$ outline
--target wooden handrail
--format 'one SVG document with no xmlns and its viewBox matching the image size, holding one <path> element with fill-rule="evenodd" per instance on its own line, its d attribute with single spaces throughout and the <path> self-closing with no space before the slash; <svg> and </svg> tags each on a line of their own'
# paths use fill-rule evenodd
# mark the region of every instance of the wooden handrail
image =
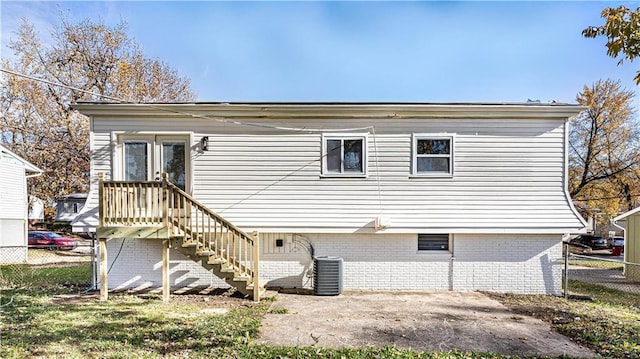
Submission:
<svg viewBox="0 0 640 359">
<path fill-rule="evenodd" d="M 222 264 L 225 270 L 233 271 L 235 276 L 249 280 L 254 286 L 254 299 L 258 300 L 258 279 L 259 243 L 257 231 L 254 236 L 248 234 L 198 201 L 168 180 L 164 173 L 161 181 L 105 181 L 103 176 L 99 176 L 99 207 L 101 227 L 140 226 L 151 227 L 155 226 L 168 228 L 174 235 L 184 237 L 184 245 L 194 245 L 199 253 L 216 257 Z"/>
</svg>

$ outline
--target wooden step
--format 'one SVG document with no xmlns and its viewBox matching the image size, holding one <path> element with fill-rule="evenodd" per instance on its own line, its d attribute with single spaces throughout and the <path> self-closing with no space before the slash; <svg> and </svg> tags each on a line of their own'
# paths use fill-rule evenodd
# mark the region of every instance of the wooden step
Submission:
<svg viewBox="0 0 640 359">
<path fill-rule="evenodd" d="M 199 249 L 201 250 L 196 250 L 196 253 L 200 256 L 210 256 L 216 253 L 213 250 L 209 249 Z"/>
<path fill-rule="evenodd" d="M 239 282 L 243 281 L 248 282 L 252 280 L 251 276 L 247 274 L 238 274 L 233 277 L 233 280 Z"/>
<path fill-rule="evenodd" d="M 230 273 L 235 272 L 236 270 L 236 268 L 234 266 L 230 265 L 223 265 L 221 268 L 221 272 Z"/>
<path fill-rule="evenodd" d="M 227 262 L 226 259 L 220 257 L 218 258 L 215 257 L 211 258 L 211 256 L 207 262 L 207 263 L 211 265 L 223 264 Z"/>
</svg>

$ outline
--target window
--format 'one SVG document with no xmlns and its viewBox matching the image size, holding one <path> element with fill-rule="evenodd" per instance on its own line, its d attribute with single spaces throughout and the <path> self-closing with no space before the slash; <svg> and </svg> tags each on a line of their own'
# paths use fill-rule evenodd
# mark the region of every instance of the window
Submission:
<svg viewBox="0 0 640 359">
<path fill-rule="evenodd" d="M 323 136 L 323 174 L 328 175 L 364 175 L 366 172 L 366 137 L 363 135 L 348 135 L 344 136 L 336 135 Z"/>
<path fill-rule="evenodd" d="M 449 250 L 449 234 L 418 234 L 418 251 L 438 251 Z"/>
<path fill-rule="evenodd" d="M 449 176 L 453 174 L 453 136 L 429 135 L 414 135 L 413 144 L 413 175 L 440 175 Z"/>
</svg>

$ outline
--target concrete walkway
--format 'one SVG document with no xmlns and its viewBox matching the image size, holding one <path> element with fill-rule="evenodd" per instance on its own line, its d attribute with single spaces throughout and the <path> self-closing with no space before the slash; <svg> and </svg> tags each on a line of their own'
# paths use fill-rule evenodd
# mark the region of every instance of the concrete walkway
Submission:
<svg viewBox="0 0 640 359">
<path fill-rule="evenodd" d="M 500 353 L 506 355 L 531 356 L 559 356 L 565 354 L 575 357 L 595 357 L 594 353 L 578 345 L 551 329 L 549 325 L 535 318 L 515 314 L 498 302 L 480 293 L 434 292 L 428 293 L 380 292 L 351 292 L 339 296 L 325 297 L 279 293 L 271 309 L 274 314 L 268 314 L 263 322 L 261 342 L 273 345 L 339 347 L 379 347 L 387 345 L 422 351 L 447 351 L 453 349 Z"/>
</svg>

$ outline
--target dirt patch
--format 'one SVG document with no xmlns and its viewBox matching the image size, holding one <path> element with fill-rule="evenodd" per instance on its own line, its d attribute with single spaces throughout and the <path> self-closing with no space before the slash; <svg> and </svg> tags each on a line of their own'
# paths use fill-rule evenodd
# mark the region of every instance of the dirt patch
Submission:
<svg viewBox="0 0 640 359">
<path fill-rule="evenodd" d="M 273 345 L 337 347 L 379 347 L 387 345 L 394 345 L 399 348 L 430 351 L 467 350 L 523 356 L 559 356 L 564 354 L 576 357 L 595 357 L 594 353 L 552 330 L 549 325 L 540 320 L 513 312 L 498 302 L 481 293 L 401 293 L 351 292 L 340 296 L 324 297 L 279 293 L 263 323 L 262 335 L 259 341 Z"/>
<path fill-rule="evenodd" d="M 243 298 L 229 290 L 215 289 L 210 290 L 200 289 L 191 291 L 187 291 L 182 294 L 171 294 L 170 303 L 181 304 L 187 304 L 202 308 L 204 313 L 213 308 L 223 308 L 226 310 L 241 307 L 251 307 L 258 304 L 249 299 Z M 98 291 L 93 291 L 88 293 L 80 294 L 57 295 L 51 299 L 51 303 L 57 305 L 79 304 L 94 303 L 99 301 L 100 297 Z M 116 299 L 123 296 L 134 296 L 143 299 L 148 299 L 161 301 L 161 289 L 141 291 L 129 291 L 109 292 L 110 299 Z"/>
</svg>

